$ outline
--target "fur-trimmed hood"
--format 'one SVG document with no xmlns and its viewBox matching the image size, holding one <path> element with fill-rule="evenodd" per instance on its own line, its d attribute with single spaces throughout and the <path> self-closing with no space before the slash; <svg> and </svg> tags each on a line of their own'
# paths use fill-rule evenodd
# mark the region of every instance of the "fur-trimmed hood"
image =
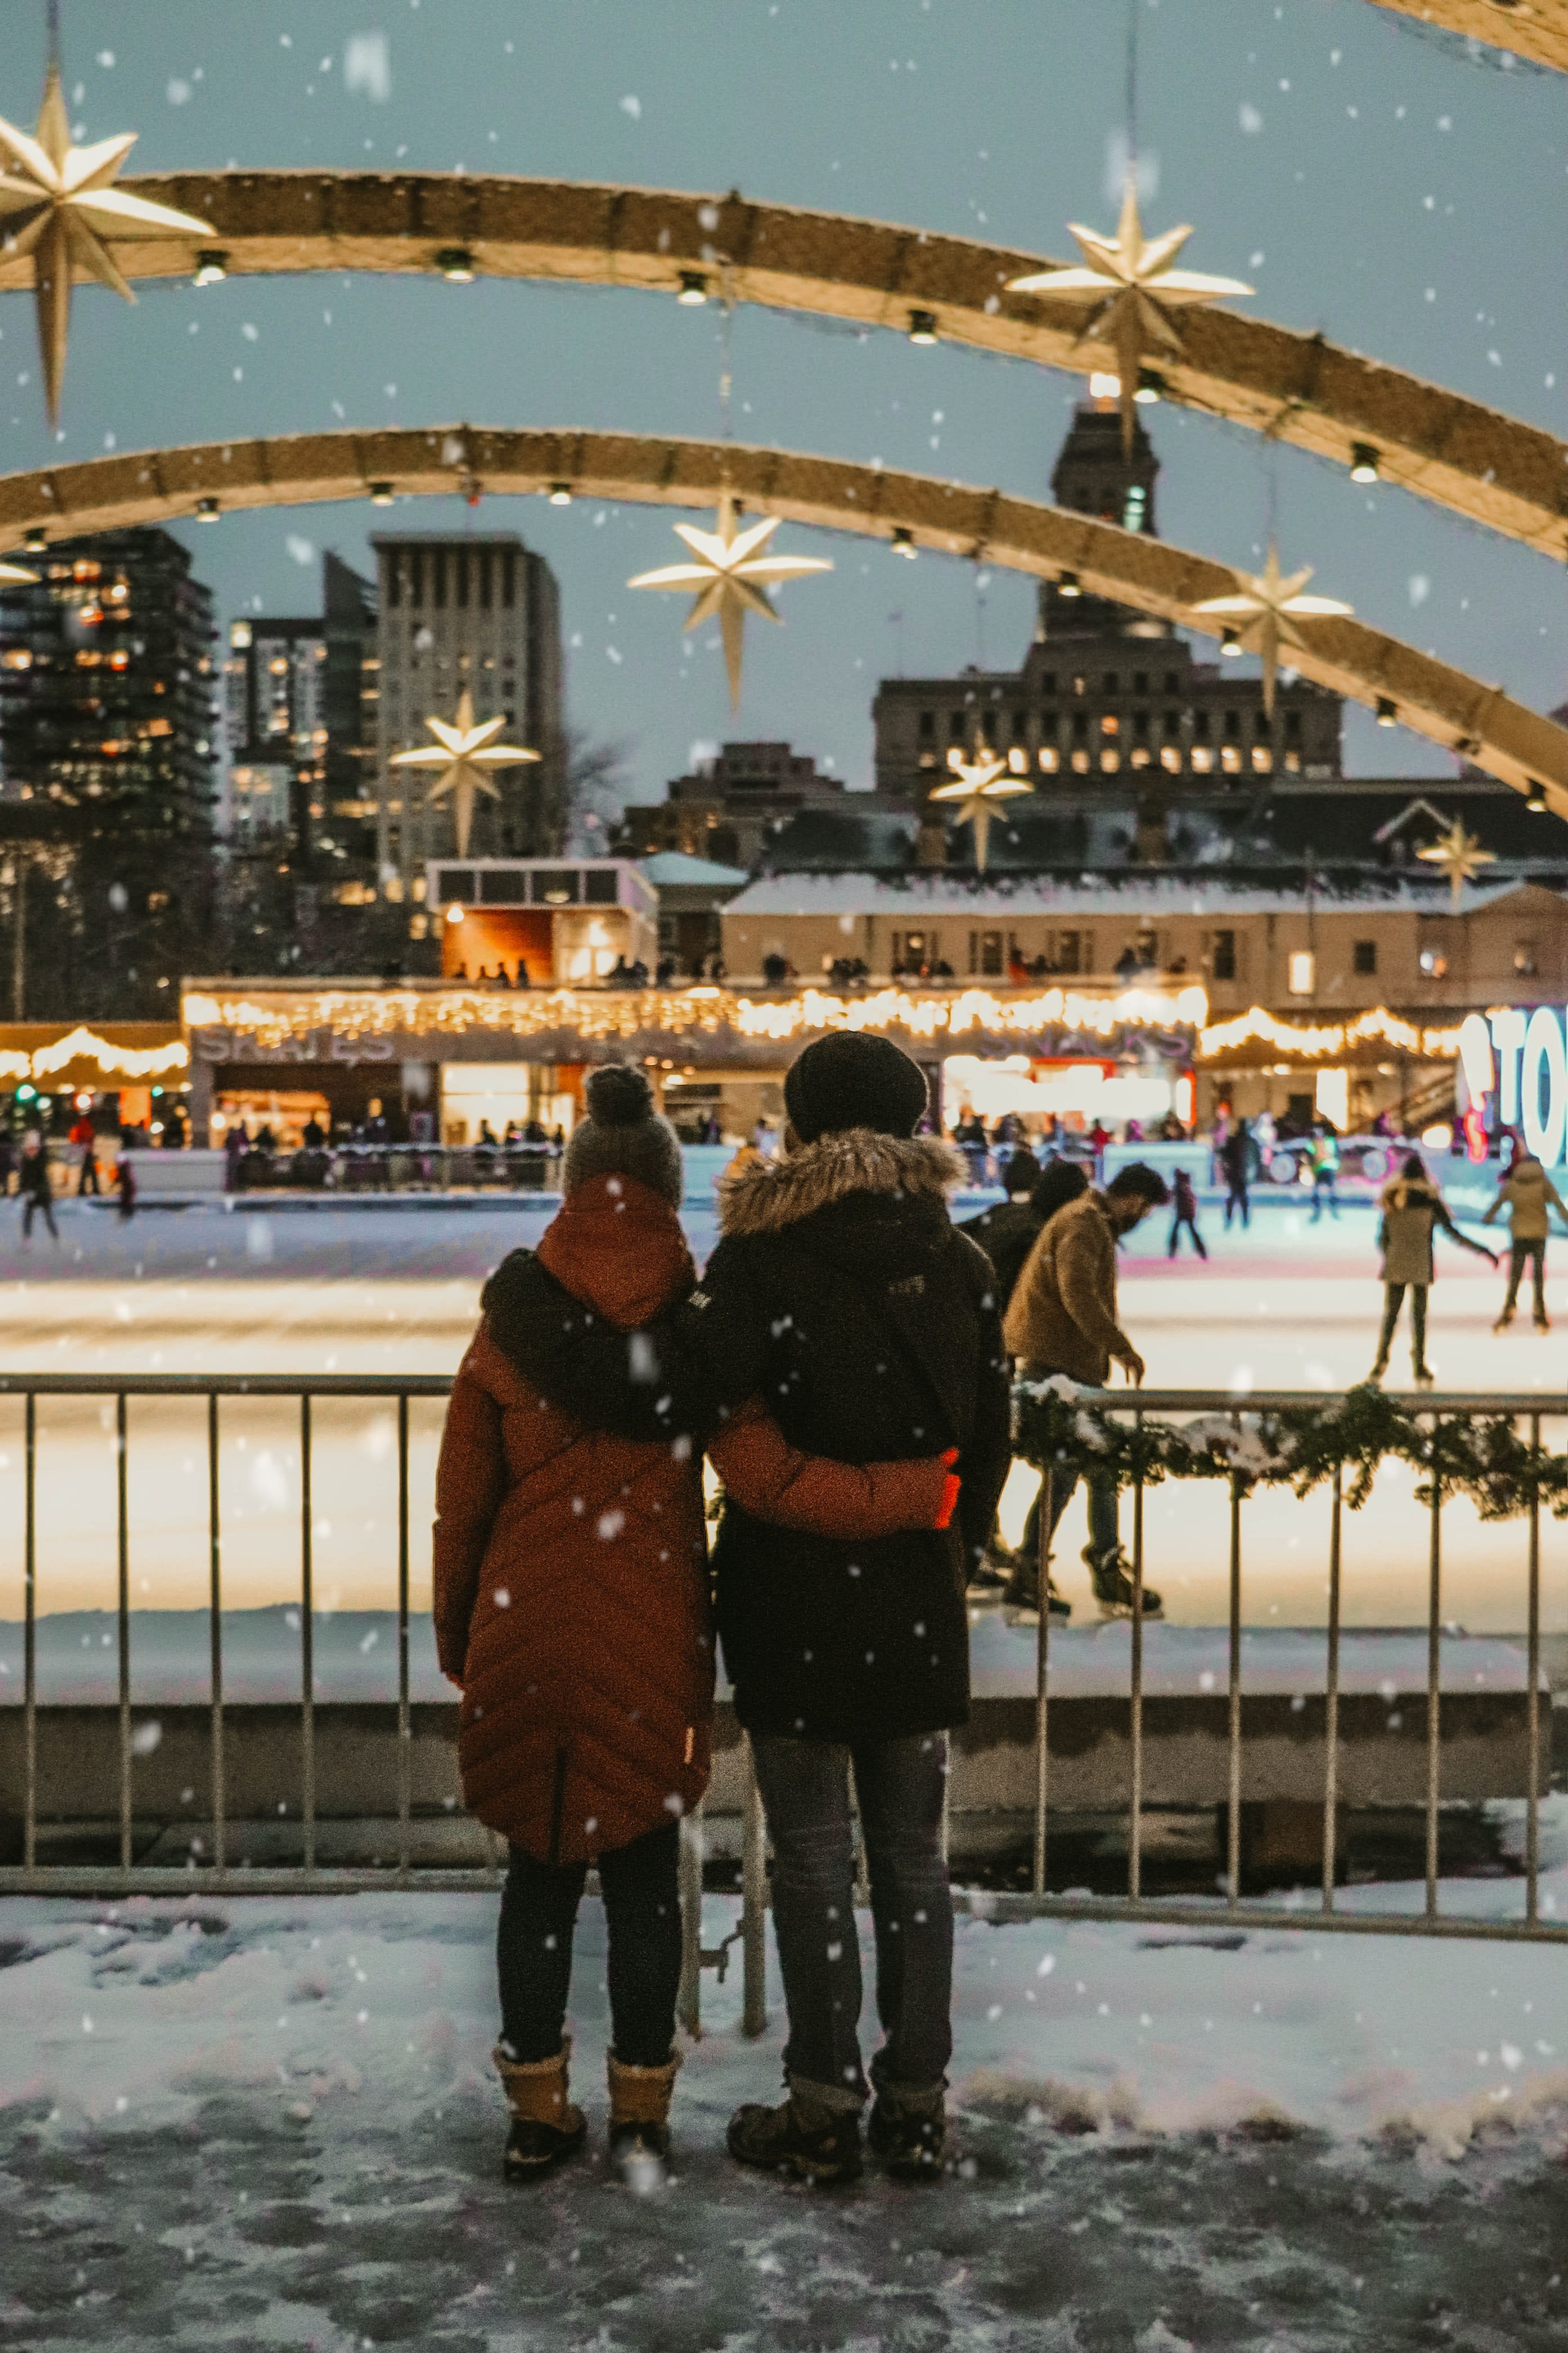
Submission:
<svg viewBox="0 0 1568 2353">
<path fill-rule="evenodd" d="M 721 1233 L 726 1237 L 778 1233 L 835 1202 L 855 1194 L 922 1198 L 941 1201 L 949 1188 L 967 1175 L 966 1164 L 957 1149 L 938 1137 L 897 1138 L 863 1127 L 832 1133 L 760 1165 L 733 1167 L 720 1177 L 717 1189 Z"/>
</svg>

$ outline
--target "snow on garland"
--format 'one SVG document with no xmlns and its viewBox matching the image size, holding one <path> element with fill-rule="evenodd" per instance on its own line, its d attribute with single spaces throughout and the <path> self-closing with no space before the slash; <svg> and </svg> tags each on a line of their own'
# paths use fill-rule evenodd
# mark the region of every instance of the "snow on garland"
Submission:
<svg viewBox="0 0 1568 2353">
<path fill-rule="evenodd" d="M 1014 1390 L 1015 1451 L 1036 1465 L 1113 1472 L 1120 1486 L 1181 1479 L 1236 1478 L 1243 1486 L 1289 1485 L 1301 1497 L 1326 1482 L 1339 1464 L 1346 1472 L 1345 1499 L 1353 1510 L 1365 1504 L 1380 1462 L 1398 1458 L 1417 1471 L 1416 1500 L 1429 1504 L 1435 1493 L 1468 1496 L 1484 1520 L 1502 1520 L 1525 1513 L 1535 1497 L 1559 1519 L 1568 1518 L 1568 1457 L 1531 1442 L 1515 1417 L 1503 1413 L 1445 1417 L 1363 1384 L 1333 1406 L 1206 1415 L 1181 1424 L 1148 1419 L 1137 1423 L 1124 1409 L 1109 1410 L 1098 1401 L 1100 1394 L 1058 1377 L 1041 1382 L 1019 1381 Z"/>
</svg>

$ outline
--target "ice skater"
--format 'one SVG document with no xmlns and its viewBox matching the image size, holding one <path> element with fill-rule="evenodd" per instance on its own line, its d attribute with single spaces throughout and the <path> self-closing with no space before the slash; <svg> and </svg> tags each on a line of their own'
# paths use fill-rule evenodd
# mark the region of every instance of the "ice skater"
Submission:
<svg viewBox="0 0 1568 2353">
<path fill-rule="evenodd" d="M 1310 1152 L 1310 1164 L 1313 1200 L 1311 1223 L 1320 1222 L 1326 1195 L 1332 1220 L 1338 1221 L 1337 1181 L 1341 1165 L 1338 1138 L 1334 1130 L 1325 1122 L 1321 1121 L 1315 1128 Z"/>
<path fill-rule="evenodd" d="M 1434 1229 L 1439 1226 L 1462 1247 L 1498 1264 L 1497 1254 L 1459 1232 L 1418 1154 L 1407 1155 L 1399 1175 L 1386 1182 L 1380 1198 L 1382 1219 L 1378 1240 L 1384 1257 L 1384 1309 L 1375 1363 L 1368 1378 L 1375 1385 L 1387 1371 L 1393 1336 L 1407 1288 L 1411 1293 L 1412 1372 L 1417 1388 L 1431 1388 L 1434 1378 L 1426 1362 L 1427 1293 L 1435 1276 Z"/>
<path fill-rule="evenodd" d="M 23 1203 L 23 1240 L 29 1241 L 35 1215 L 40 1211 L 52 1239 L 58 1244 L 59 1236 L 55 1216 L 47 1151 L 39 1131 L 27 1131 L 18 1166 L 18 1194 Z"/>
<path fill-rule="evenodd" d="M 1208 1254 L 1197 1226 L 1197 1200 L 1190 1174 L 1184 1168 L 1176 1168 L 1173 1182 L 1173 1218 L 1169 1237 L 1167 1256 L 1173 1260 L 1176 1259 L 1182 1229 L 1185 1228 L 1200 1258 L 1206 1261 Z"/>
<path fill-rule="evenodd" d="M 1500 1333 L 1511 1324 L 1525 1264 L 1530 1263 L 1532 1274 L 1534 1329 L 1542 1333 L 1551 1328 L 1545 1303 L 1545 1252 L 1549 1229 L 1549 1212 L 1554 1208 L 1560 1219 L 1568 1226 L 1568 1212 L 1538 1158 L 1518 1145 L 1515 1154 L 1482 1222 L 1490 1225 L 1506 1207 L 1510 1225 L 1510 1274 L 1506 1299 L 1493 1332 Z"/>
<path fill-rule="evenodd" d="M 1218 1151 L 1219 1166 L 1227 1186 L 1223 1219 L 1226 1229 L 1229 1229 L 1234 1213 L 1238 1212 L 1243 1229 L 1248 1229 L 1250 1220 L 1249 1186 L 1251 1178 L 1255 1146 L 1247 1122 L 1242 1119 L 1226 1134 Z"/>
</svg>

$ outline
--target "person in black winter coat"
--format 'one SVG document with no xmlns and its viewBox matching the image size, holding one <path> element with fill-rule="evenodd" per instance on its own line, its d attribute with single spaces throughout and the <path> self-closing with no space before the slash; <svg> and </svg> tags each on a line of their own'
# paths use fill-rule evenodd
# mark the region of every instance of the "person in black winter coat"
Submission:
<svg viewBox="0 0 1568 2353">
<path fill-rule="evenodd" d="M 18 1165 L 18 1195 L 23 1203 L 23 1240 L 29 1240 L 34 1218 L 40 1210 L 52 1239 L 58 1243 L 59 1236 L 54 1212 L 52 1186 L 47 1147 L 39 1132 L 28 1131 Z"/>
<path fill-rule="evenodd" d="M 1041 1229 L 1058 1208 L 1081 1197 L 1089 1187 L 1089 1172 L 1079 1164 L 1056 1156 L 1037 1174 L 1023 1198 L 1015 1198 L 960 1224 L 956 1230 L 970 1237 L 987 1253 L 996 1275 L 998 1312 L 1005 1314 L 1017 1279 Z"/>
<path fill-rule="evenodd" d="M 858 2114 L 868 2094 L 857 2032 L 862 1989 L 854 1925 L 850 1762 L 864 1829 L 878 1947 L 878 2001 L 887 2039 L 872 2062 L 872 2146 L 895 2172 L 917 2178 L 941 2169 L 951 2028 L 952 1907 L 940 1840 L 948 1730 L 968 1718 L 966 1578 L 986 1544 L 1011 1456 L 1009 1381 L 991 1261 L 949 1222 L 944 1194 L 963 1170 L 949 1145 L 912 1133 L 927 1102 L 923 1075 L 889 1040 L 846 1032 L 807 1047 L 787 1075 L 785 1147 L 776 1161 L 729 1173 L 720 1186 L 721 1239 L 689 1303 L 630 1337 L 600 1325 L 536 1265 L 514 1266 L 510 1288 L 532 1337 L 529 1376 L 560 1409 L 635 1436 L 661 1432 L 689 1443 L 705 1413 L 718 1415 L 760 1391 L 792 1444 L 856 1463 L 954 1450 L 961 1489 L 953 1527 L 858 1543 L 779 1529 L 727 1501 L 714 1553 L 719 1631 L 738 1717 L 750 1733 L 775 1852 L 774 1915 L 790 2019 L 784 2105 L 742 2108 L 731 2124 L 730 2147 L 740 2160 L 829 2180 L 859 2169 Z"/>
</svg>

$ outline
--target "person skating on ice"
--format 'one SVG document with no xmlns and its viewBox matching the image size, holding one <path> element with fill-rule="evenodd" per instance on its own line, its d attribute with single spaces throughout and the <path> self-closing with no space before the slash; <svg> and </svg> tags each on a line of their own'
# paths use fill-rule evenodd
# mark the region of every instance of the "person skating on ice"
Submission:
<svg viewBox="0 0 1568 2353">
<path fill-rule="evenodd" d="M 1410 1290 L 1413 1374 L 1417 1387 L 1430 1388 L 1434 1378 L 1426 1363 L 1427 1293 L 1435 1276 L 1434 1233 L 1439 1227 L 1462 1247 L 1498 1264 L 1497 1255 L 1458 1230 L 1418 1154 L 1407 1155 L 1398 1175 L 1386 1182 L 1379 1200 L 1382 1215 L 1378 1239 L 1383 1254 L 1384 1308 L 1376 1360 L 1369 1378 L 1376 1384 L 1387 1370 L 1393 1337 L 1406 1290 Z"/>
<path fill-rule="evenodd" d="M 1545 1303 L 1545 1252 L 1552 1208 L 1564 1226 L 1568 1226 L 1568 1211 L 1540 1161 L 1513 1137 L 1514 1155 L 1481 1222 L 1490 1225 L 1506 1208 L 1510 1229 L 1509 1285 L 1502 1311 L 1493 1328 L 1499 1334 L 1511 1324 L 1524 1268 L 1529 1262 L 1532 1276 L 1534 1328 L 1542 1333 L 1551 1328 Z"/>
</svg>

